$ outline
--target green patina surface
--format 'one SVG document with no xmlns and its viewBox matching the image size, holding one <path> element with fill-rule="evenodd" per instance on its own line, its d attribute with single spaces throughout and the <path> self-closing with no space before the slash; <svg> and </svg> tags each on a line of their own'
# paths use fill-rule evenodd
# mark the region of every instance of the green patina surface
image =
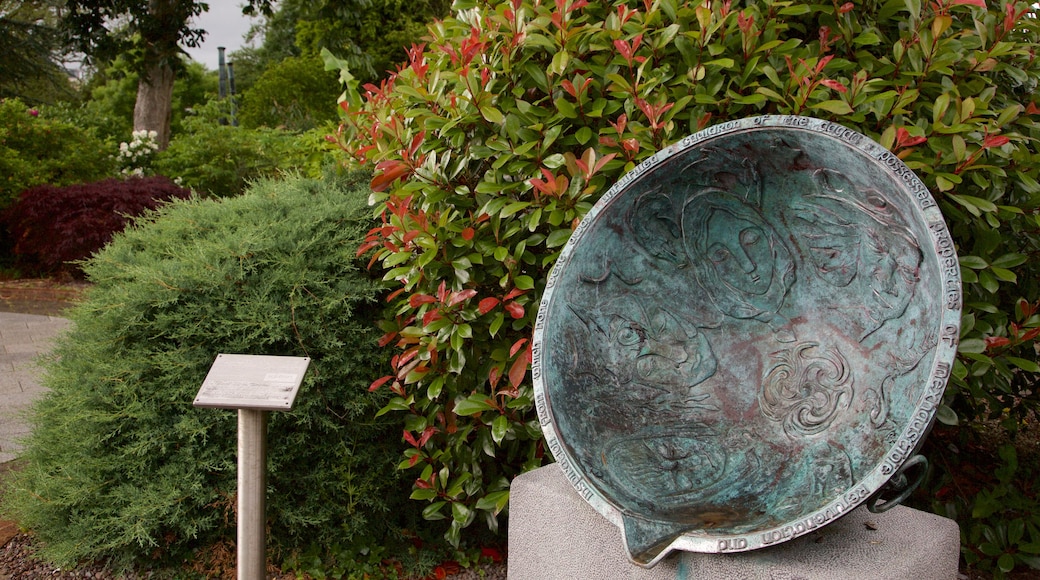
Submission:
<svg viewBox="0 0 1040 580">
<path fill-rule="evenodd" d="M 621 522 L 633 560 L 650 565 L 672 547 L 712 552 L 752 549 L 795 537 L 846 513 L 883 485 L 925 435 L 943 391 L 955 350 L 960 308 L 959 274 L 946 227 L 928 191 L 894 156 L 859 133 L 806 117 L 761 117 L 728 123 L 694 135 L 662 152 L 622 179 L 583 221 L 557 263 L 539 311 L 534 364 L 539 413 L 551 447 L 577 488 L 601 512 Z"/>
</svg>

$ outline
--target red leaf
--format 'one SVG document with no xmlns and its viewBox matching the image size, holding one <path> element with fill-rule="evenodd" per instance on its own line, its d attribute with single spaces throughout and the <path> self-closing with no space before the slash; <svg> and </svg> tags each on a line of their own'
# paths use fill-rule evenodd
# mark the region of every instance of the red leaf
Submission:
<svg viewBox="0 0 1040 580">
<path fill-rule="evenodd" d="M 406 441 L 407 442 L 414 447 L 421 447 L 416 440 L 407 429 L 403 431 L 403 436 Z M 417 482 L 418 484 L 418 479 Z"/>
<path fill-rule="evenodd" d="M 1020 298 L 1017 305 L 1022 312 L 1025 318 L 1031 317 L 1034 313 L 1037 307 L 1035 306 L 1023 298 Z"/>
<path fill-rule="evenodd" d="M 438 300 L 434 297 L 429 295 L 423 294 L 413 294 L 409 299 L 409 306 L 412 308 L 416 308 L 423 304 L 433 303 Z"/>
<path fill-rule="evenodd" d="M 494 562 L 499 562 L 503 561 L 503 556 L 499 550 L 495 548 L 491 547 L 486 547 L 481 549 L 481 556 L 491 559 Z"/>
<path fill-rule="evenodd" d="M 830 88 L 838 91 L 842 93 L 846 93 L 848 89 L 841 83 L 835 80 L 826 79 L 821 81 L 821 84 Z"/>
<path fill-rule="evenodd" d="M 1010 344 L 1010 339 L 1003 337 L 985 337 L 984 341 L 986 345 L 987 350 L 989 349 L 998 348 Z"/>
<path fill-rule="evenodd" d="M 401 368 L 409 362 L 416 357 L 419 351 L 418 347 L 413 347 L 401 354 L 396 365 L 397 368 Z"/>
<path fill-rule="evenodd" d="M 397 331 L 392 331 L 394 332 L 389 332 L 385 334 L 379 339 L 377 343 L 379 347 L 384 347 L 388 344 L 397 336 Z"/>
<path fill-rule="evenodd" d="M 380 378 L 372 382 L 368 390 L 371 392 L 373 392 L 390 380 L 394 378 L 391 374 Z"/>
<path fill-rule="evenodd" d="M 448 307 L 454 306 L 460 303 L 468 300 L 477 294 L 477 291 L 473 289 L 468 289 L 453 294 L 449 301 Z"/>
<path fill-rule="evenodd" d="M 1040 114 L 1040 107 L 1038 107 L 1036 103 L 1030 102 L 1027 106 L 1024 112 L 1029 115 Z"/>
<path fill-rule="evenodd" d="M 407 289 L 402 287 L 392 292 L 386 299 L 387 303 L 391 302 Z"/>
<path fill-rule="evenodd" d="M 481 315 L 486 314 L 495 308 L 499 304 L 500 300 L 494 297 L 490 297 L 484 299 L 480 301 L 478 308 Z"/>
<path fill-rule="evenodd" d="M 505 304 L 504 309 L 509 313 L 511 317 L 515 319 L 519 319 L 523 317 L 525 313 L 525 310 L 523 306 L 514 301 L 512 301 Z"/>
<path fill-rule="evenodd" d="M 897 147 L 911 147 L 925 142 L 927 138 L 923 136 L 917 137 L 913 137 L 904 127 L 899 127 L 897 130 L 897 136 L 896 141 Z"/>
<path fill-rule="evenodd" d="M 418 149 L 424 139 L 425 135 L 425 131 L 421 131 L 413 137 L 411 144 L 408 150 L 409 159 L 414 158 L 415 153 Z"/>
<path fill-rule="evenodd" d="M 408 165 L 399 160 L 389 160 L 380 163 L 377 167 L 382 173 L 374 177 L 370 184 L 372 191 L 377 192 L 385 191 L 394 181 L 410 173 L 411 170 Z"/>
<path fill-rule="evenodd" d="M 423 432 L 418 442 L 417 447 L 421 447 L 425 445 L 436 431 L 435 427 L 431 425 L 426 427 Z"/>
<path fill-rule="evenodd" d="M 509 377 L 510 383 L 514 389 L 519 387 L 526 375 L 529 364 L 531 360 L 531 350 L 530 345 L 524 351 L 514 362 L 509 371 Z"/>
<path fill-rule="evenodd" d="M 492 388 L 493 389 L 497 388 L 497 384 L 501 378 L 501 370 L 496 366 L 490 369 L 488 380 Z"/>
<path fill-rule="evenodd" d="M 1020 340 L 1025 341 L 1034 339 L 1038 336 L 1040 336 L 1040 327 L 1036 327 L 1038 328 L 1033 328 L 1028 331 L 1020 337 Z"/>
<path fill-rule="evenodd" d="M 822 71 L 829 62 L 833 59 L 835 55 L 828 55 L 820 60 L 817 64 L 815 70 L 818 73 Z"/>
<path fill-rule="evenodd" d="M 526 338 L 521 338 L 514 343 L 511 347 L 509 356 L 511 357 L 515 356 L 518 350 L 523 347 L 523 345 L 529 340 Z"/>
<path fill-rule="evenodd" d="M 471 227 L 467 227 L 462 230 L 461 236 L 464 240 L 468 241 L 472 240 L 475 234 L 475 230 Z"/>
<path fill-rule="evenodd" d="M 437 320 L 441 318 L 440 311 L 435 309 L 429 311 L 424 315 L 423 320 L 423 326 L 426 326 Z"/>
<path fill-rule="evenodd" d="M 844 14 L 849 12 L 854 9 L 854 4 L 851 2 L 847 2 L 839 7 L 839 14 Z"/>
<path fill-rule="evenodd" d="M 508 301 L 513 299 L 523 294 L 527 291 L 515 288 L 509 292 L 502 300 Z"/>
<path fill-rule="evenodd" d="M 356 258 L 361 256 L 370 250 L 381 245 L 381 242 L 378 240 L 372 240 L 365 243 L 360 246 L 356 253 Z"/>
<path fill-rule="evenodd" d="M 1001 135 L 987 135 L 984 140 L 982 147 L 985 148 L 999 147 L 1004 145 L 1010 142 L 1010 139 L 1008 137 Z"/>
</svg>

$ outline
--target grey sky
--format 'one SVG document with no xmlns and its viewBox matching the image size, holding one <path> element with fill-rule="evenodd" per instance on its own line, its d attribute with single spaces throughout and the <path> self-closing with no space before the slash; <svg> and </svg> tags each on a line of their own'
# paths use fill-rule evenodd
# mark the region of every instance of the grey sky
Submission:
<svg viewBox="0 0 1040 580">
<path fill-rule="evenodd" d="M 259 23 L 260 19 L 251 19 L 242 14 L 242 7 L 244 3 L 240 0 L 209 0 L 209 10 L 202 15 L 193 23 L 207 32 L 204 42 L 200 47 L 186 49 L 192 59 L 203 64 L 209 69 L 215 71 L 217 67 L 218 57 L 218 47 L 223 46 L 230 53 L 244 44 L 244 37 L 253 23 Z"/>
</svg>

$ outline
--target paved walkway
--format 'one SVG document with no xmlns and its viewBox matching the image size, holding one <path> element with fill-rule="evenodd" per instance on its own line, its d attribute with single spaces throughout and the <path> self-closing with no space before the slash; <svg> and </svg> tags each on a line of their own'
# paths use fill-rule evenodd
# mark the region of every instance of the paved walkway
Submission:
<svg viewBox="0 0 1040 580">
<path fill-rule="evenodd" d="M 21 448 L 18 440 L 29 434 L 29 427 L 23 416 L 26 409 L 45 390 L 38 382 L 40 371 L 35 361 L 36 357 L 51 348 L 54 337 L 69 326 L 70 322 L 66 319 L 54 316 L 0 312 L 0 464 L 16 458 Z"/>
</svg>

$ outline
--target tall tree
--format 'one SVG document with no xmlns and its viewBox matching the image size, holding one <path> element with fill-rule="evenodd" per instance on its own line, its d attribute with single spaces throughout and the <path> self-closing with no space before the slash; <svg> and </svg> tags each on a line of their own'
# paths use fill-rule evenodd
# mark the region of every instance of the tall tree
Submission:
<svg viewBox="0 0 1040 580">
<path fill-rule="evenodd" d="M 0 61 L 0 98 L 14 96 L 31 103 L 48 100 L 47 95 L 52 96 L 68 89 L 67 74 L 60 64 L 61 55 L 59 39 L 55 26 L 60 16 L 60 0 L 0 0 L 0 53 L 3 57 Z"/>
<path fill-rule="evenodd" d="M 134 130 L 156 130 L 161 148 L 169 142 L 174 78 L 181 66 L 182 46 L 197 47 L 204 37 L 206 31 L 191 26 L 191 20 L 208 9 L 208 3 L 192 0 L 68 0 L 63 22 L 68 42 L 91 59 L 110 59 L 119 54 L 130 56 L 140 76 L 134 114 Z M 271 0 L 248 0 L 243 9 L 243 13 L 250 14 L 258 11 L 271 14 Z"/>
</svg>

